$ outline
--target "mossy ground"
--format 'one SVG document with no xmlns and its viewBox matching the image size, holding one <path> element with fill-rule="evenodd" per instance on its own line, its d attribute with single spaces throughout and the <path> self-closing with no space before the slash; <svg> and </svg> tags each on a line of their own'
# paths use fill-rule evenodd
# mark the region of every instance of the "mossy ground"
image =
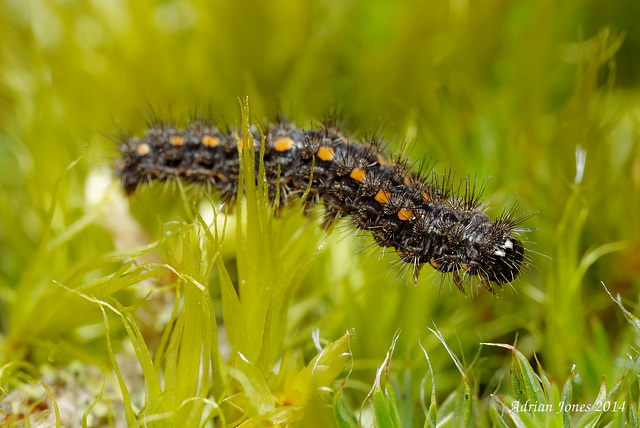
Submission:
<svg viewBox="0 0 640 428">
<path fill-rule="evenodd" d="M 422 426 L 426 425 L 529 426 L 638 426 L 638 311 L 640 279 L 640 82 L 638 6 L 633 1 L 359 1 L 75 1 L 6 1 L 0 3 L 0 398 L 0 420 L 8 426 L 47 424 L 105 426 L 222 426 L 296 423 L 300 426 Z M 338 107 L 347 129 L 364 134 L 381 126 L 391 151 L 410 141 L 408 157 L 438 159 L 437 171 L 452 165 L 459 177 L 476 174 L 486 182 L 492 216 L 519 200 L 523 212 L 539 212 L 527 222 L 531 267 L 497 298 L 483 291 L 469 299 L 435 280 L 426 267 L 416 288 L 389 265 L 391 260 L 357 250 L 365 244 L 339 225 L 329 235 L 294 208 L 274 219 L 260 187 L 247 186 L 244 202 L 231 213 L 215 212 L 216 200 L 185 198 L 179 190 L 144 189 L 127 201 L 112 177 L 116 146 L 101 134 L 142 133 L 149 105 L 179 119 L 198 111 L 238 128 L 282 111 L 303 127 Z M 553 406 L 553 410 L 514 409 L 515 400 Z M 611 402 L 609 411 L 579 409 L 598 400 Z M 568 399 L 579 407 L 556 413 Z"/>
</svg>

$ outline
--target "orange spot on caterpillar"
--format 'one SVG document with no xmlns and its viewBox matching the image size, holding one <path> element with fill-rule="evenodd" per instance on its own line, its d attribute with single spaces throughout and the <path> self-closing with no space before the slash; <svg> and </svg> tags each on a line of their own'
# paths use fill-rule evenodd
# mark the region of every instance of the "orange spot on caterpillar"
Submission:
<svg viewBox="0 0 640 428">
<path fill-rule="evenodd" d="M 172 136 L 171 135 L 169 142 L 172 146 L 182 146 L 184 143 L 184 138 L 180 136 L 176 135 Z"/>
<path fill-rule="evenodd" d="M 201 141 L 204 146 L 209 147 L 217 147 L 220 143 L 220 139 L 217 137 L 209 135 L 206 135 L 202 137 Z"/>
<path fill-rule="evenodd" d="M 409 186 L 411 183 L 411 181 L 409 177 L 407 176 L 405 176 L 403 180 L 403 183 L 407 186 Z"/>
<path fill-rule="evenodd" d="M 463 263 L 460 264 L 463 270 L 467 271 L 469 268 L 469 266 L 467 264 Z"/>
<path fill-rule="evenodd" d="M 432 257 L 429 262 L 432 267 L 436 269 L 443 265 L 442 264 L 435 261 L 436 260 Z"/>
<path fill-rule="evenodd" d="M 360 168 L 356 168 L 351 171 L 350 176 L 350 177 L 359 182 L 362 182 L 366 176 L 366 171 Z"/>
<path fill-rule="evenodd" d="M 410 219 L 413 215 L 412 211 L 410 209 L 402 208 L 398 213 L 398 215 L 399 219 L 405 221 Z"/>
<path fill-rule="evenodd" d="M 334 156 L 334 149 L 330 147 L 324 146 L 323 146 L 318 149 L 317 156 L 323 161 L 329 161 L 333 160 Z"/>
<path fill-rule="evenodd" d="M 387 161 L 379 155 L 378 154 L 377 159 L 378 164 L 383 165 L 387 165 Z"/>
<path fill-rule="evenodd" d="M 429 194 L 425 191 L 423 192 L 422 193 L 422 197 L 425 202 L 429 200 L 430 198 Z"/>
<path fill-rule="evenodd" d="M 150 151 L 150 148 L 148 144 L 144 143 L 142 143 L 137 146 L 135 150 L 136 152 L 139 156 L 143 156 L 147 155 Z"/>
<path fill-rule="evenodd" d="M 382 204 L 386 203 L 391 195 L 391 193 L 382 189 L 378 191 L 375 197 L 375 200 L 380 203 Z"/>
<path fill-rule="evenodd" d="M 294 142 L 292 138 L 288 137 L 283 137 L 278 139 L 277 139 L 274 144 L 276 151 L 280 152 L 284 152 L 290 150 L 293 146 Z"/>
</svg>

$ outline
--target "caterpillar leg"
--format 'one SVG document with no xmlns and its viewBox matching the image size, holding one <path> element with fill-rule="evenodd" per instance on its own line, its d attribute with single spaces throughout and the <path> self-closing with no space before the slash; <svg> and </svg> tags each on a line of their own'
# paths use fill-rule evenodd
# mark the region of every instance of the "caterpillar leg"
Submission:
<svg viewBox="0 0 640 428">
<path fill-rule="evenodd" d="M 413 273 L 414 285 L 417 287 L 419 274 L 422 267 L 422 263 L 415 263 L 413 266 Z"/>
<path fill-rule="evenodd" d="M 488 277 L 484 275 L 480 274 L 479 277 L 482 284 L 488 291 L 495 295 L 497 295 L 497 294 Z"/>
<path fill-rule="evenodd" d="M 452 277 L 455 284 L 460 291 L 465 295 L 467 294 L 464 288 L 464 285 L 458 270 L 454 270 L 452 273 Z"/>
</svg>

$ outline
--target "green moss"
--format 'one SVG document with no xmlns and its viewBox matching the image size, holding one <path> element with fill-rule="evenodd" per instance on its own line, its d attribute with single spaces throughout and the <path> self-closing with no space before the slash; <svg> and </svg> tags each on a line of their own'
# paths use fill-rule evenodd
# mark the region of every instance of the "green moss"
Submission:
<svg viewBox="0 0 640 428">
<path fill-rule="evenodd" d="M 640 281 L 640 169 L 637 54 L 640 32 L 629 4 L 580 1 L 391 2 L 387 1 L 239 2 L 189 0 L 134 2 L 2 2 L 0 13 L 0 285 L 0 421 L 16 425 L 21 418 L 73 425 L 84 419 L 85 425 L 259 425 L 267 420 L 309 426 L 340 425 L 433 426 L 437 423 L 509 426 L 535 426 L 637 424 L 637 306 Z M 425 270 L 417 287 L 397 275 L 388 258 L 357 251 L 364 243 L 339 227 L 327 234 L 294 207 L 274 217 L 261 185 L 253 180 L 253 151 L 243 153 L 247 188 L 233 213 L 219 212 L 217 198 L 194 198 L 180 189 L 144 189 L 126 200 L 110 174 L 118 150 L 101 134 L 142 133 L 147 105 L 181 119 L 197 109 L 247 135 L 249 123 L 282 110 L 301 126 L 337 107 L 345 113 L 345 127 L 363 134 L 380 125 L 392 151 L 406 139 L 412 160 L 428 153 L 439 171 L 450 165 L 461 175 L 487 178 L 493 216 L 518 199 L 524 212 L 539 212 L 527 222 L 530 269 L 497 299 L 485 292 L 468 300 Z M 513 412 L 514 401 L 591 404 L 600 396 L 626 404 L 625 411 Z M 66 413 L 67 391 L 86 391 L 74 415 Z M 586 153 L 583 174 L 576 174 L 576 153 Z M 66 375 L 76 364 L 86 369 L 85 379 Z M 511 352 L 481 343 L 511 344 Z M 312 375 L 321 363 L 322 382 Z M 609 297 L 602 282 L 626 309 Z M 400 328 L 394 350 L 388 348 Z"/>
</svg>

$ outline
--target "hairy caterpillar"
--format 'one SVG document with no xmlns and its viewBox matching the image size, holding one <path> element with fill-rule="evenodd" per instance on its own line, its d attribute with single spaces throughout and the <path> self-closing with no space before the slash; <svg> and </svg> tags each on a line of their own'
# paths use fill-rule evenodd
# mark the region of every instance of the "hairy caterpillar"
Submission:
<svg viewBox="0 0 640 428">
<path fill-rule="evenodd" d="M 412 172 L 405 158 L 389 160 L 382 155 L 376 137 L 365 141 L 350 140 L 333 120 L 327 120 L 317 129 L 299 129 L 284 119 L 267 126 L 264 131 L 264 163 L 271 201 L 279 193 L 278 204 L 283 206 L 291 198 L 306 194 L 304 205 L 306 214 L 314 202 L 324 201 L 326 225 L 343 215 L 350 215 L 356 227 L 370 232 L 379 246 L 394 248 L 400 259 L 412 266 L 415 281 L 422 265 L 428 264 L 440 272 L 451 273 L 455 284 L 464 293 L 463 276 L 478 278 L 483 286 L 495 293 L 493 284 L 500 286 L 514 280 L 522 268 L 525 250 L 521 240 L 514 236 L 524 231 L 518 227 L 526 217 L 516 215 L 515 206 L 493 221 L 483 212 L 480 199 L 482 193 L 470 179 L 462 181 L 456 194 L 451 173 L 439 176 L 430 171 Z M 223 132 L 205 119 L 193 119 L 183 130 L 168 122 L 155 121 L 142 138 L 124 137 L 120 148 L 121 157 L 117 164 L 117 171 L 125 191 L 129 196 L 144 182 L 181 179 L 187 182 L 214 186 L 225 203 L 233 203 L 237 191 L 240 160 L 235 131 Z M 253 135 L 257 173 L 262 135 L 255 129 Z"/>
</svg>

